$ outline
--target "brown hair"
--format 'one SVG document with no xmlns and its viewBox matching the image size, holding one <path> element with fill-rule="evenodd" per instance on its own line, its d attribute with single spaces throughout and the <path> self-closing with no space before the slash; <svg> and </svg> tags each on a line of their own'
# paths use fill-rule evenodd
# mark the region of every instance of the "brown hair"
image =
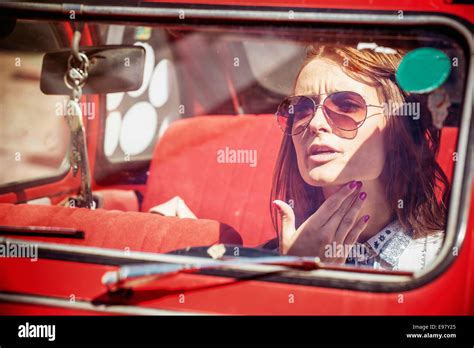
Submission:
<svg viewBox="0 0 474 348">
<path fill-rule="evenodd" d="M 386 196 L 392 209 L 393 219 L 397 218 L 404 227 L 413 231 L 415 238 L 445 229 L 447 213 L 447 201 L 449 193 L 449 182 L 444 172 L 436 161 L 436 155 L 439 149 L 440 130 L 433 127 L 426 105 L 425 97 L 411 95 L 402 91 L 397 85 L 395 79 L 395 72 L 403 56 L 403 50 L 388 54 L 342 46 L 326 46 L 310 45 L 307 50 L 306 59 L 301 69 L 310 61 L 316 58 L 325 58 L 339 64 L 346 74 L 356 80 L 376 88 L 379 98 L 386 103 L 390 102 L 400 106 L 405 102 L 420 102 L 420 118 L 416 121 L 409 117 L 387 117 L 386 138 L 385 136 L 386 161 L 380 178 L 386 187 Z M 319 208 L 325 200 L 321 188 L 309 185 L 302 179 L 298 169 L 294 144 L 291 136 L 284 136 L 281 145 L 274 172 L 271 200 L 279 199 L 291 204 L 293 200 L 297 227 Z M 279 219 L 276 209 L 271 207 L 272 220 L 275 229 L 279 235 Z M 399 202 L 403 202 L 403 209 L 399 208 Z"/>
</svg>

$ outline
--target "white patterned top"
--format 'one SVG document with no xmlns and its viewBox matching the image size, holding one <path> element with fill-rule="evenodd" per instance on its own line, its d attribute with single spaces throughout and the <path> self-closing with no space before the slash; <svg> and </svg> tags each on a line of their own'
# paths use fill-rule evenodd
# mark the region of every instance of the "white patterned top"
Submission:
<svg viewBox="0 0 474 348">
<path fill-rule="evenodd" d="M 379 269 L 397 270 L 406 271 L 420 271 L 435 259 L 442 245 L 444 238 L 444 231 L 438 231 L 429 235 L 414 239 L 410 230 L 405 230 L 398 220 L 394 220 L 363 244 L 357 243 L 354 247 L 360 253 L 354 253 L 354 257 L 349 257 L 347 263 Z M 364 250 L 362 256 L 360 250 Z"/>
</svg>

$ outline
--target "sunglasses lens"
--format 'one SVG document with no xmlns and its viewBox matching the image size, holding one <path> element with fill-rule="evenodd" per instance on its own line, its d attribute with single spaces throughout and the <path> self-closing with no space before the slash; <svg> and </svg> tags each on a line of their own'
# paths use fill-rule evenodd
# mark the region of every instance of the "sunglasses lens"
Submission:
<svg viewBox="0 0 474 348">
<path fill-rule="evenodd" d="M 342 130 L 348 130 L 348 131 L 357 129 L 360 122 L 364 121 L 367 111 L 365 100 L 358 93 L 352 92 L 336 92 L 327 97 L 324 102 L 324 110 L 335 126 Z"/>
<path fill-rule="evenodd" d="M 291 97 L 285 99 L 278 108 L 277 113 L 278 122 L 282 130 L 287 134 L 292 135 L 297 134 L 304 130 L 304 129 L 310 121 L 314 113 L 314 105 L 312 100 L 306 97 Z"/>
</svg>

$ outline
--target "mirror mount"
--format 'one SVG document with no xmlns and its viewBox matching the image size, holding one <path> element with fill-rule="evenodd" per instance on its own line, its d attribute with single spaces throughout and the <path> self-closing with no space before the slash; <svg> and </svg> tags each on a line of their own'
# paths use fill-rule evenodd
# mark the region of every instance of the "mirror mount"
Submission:
<svg viewBox="0 0 474 348">
<path fill-rule="evenodd" d="M 65 86 L 71 90 L 71 96 L 69 101 L 65 118 L 71 134 L 71 143 L 69 155 L 73 176 L 76 177 L 79 170 L 81 175 L 81 183 L 79 197 L 69 200 L 69 205 L 94 209 L 95 205 L 92 194 L 90 169 L 90 165 L 88 157 L 85 131 L 82 111 L 80 105 L 80 100 L 82 96 L 82 92 L 89 76 L 90 62 L 87 54 L 79 51 L 79 44 L 81 36 L 81 32 L 76 30 L 73 37 L 71 51 L 70 55 L 67 61 L 67 68 L 63 78 Z"/>
<path fill-rule="evenodd" d="M 145 49 L 141 46 L 130 46 L 113 45 L 109 46 L 95 46 L 81 47 L 81 52 L 85 54 L 89 59 L 90 63 L 88 74 L 87 83 L 83 88 L 82 94 L 102 94 L 131 91 L 139 89 L 142 84 L 144 71 L 145 57 Z M 41 91 L 47 95 L 70 95 L 70 89 L 64 84 L 64 75 L 68 68 L 68 61 L 72 53 L 76 60 L 80 61 L 78 52 L 70 49 L 64 49 L 58 51 L 46 53 L 43 59 L 40 86 Z M 72 44 L 78 39 L 74 38 Z"/>
<path fill-rule="evenodd" d="M 80 28 L 76 27 L 73 38 L 71 48 L 45 54 L 43 61 L 40 85 L 41 91 L 48 95 L 70 95 L 65 116 L 71 135 L 69 157 L 74 178 L 80 170 L 81 185 L 78 197 L 72 197 L 68 199 L 68 206 L 83 207 L 94 209 L 96 204 L 93 199 L 91 184 L 91 178 L 82 110 L 80 106 L 80 100 L 83 94 L 101 94 L 131 91 L 140 89 L 143 79 L 145 56 L 145 49 L 140 46 L 114 46 L 84 47 L 79 49 L 81 34 Z"/>
</svg>

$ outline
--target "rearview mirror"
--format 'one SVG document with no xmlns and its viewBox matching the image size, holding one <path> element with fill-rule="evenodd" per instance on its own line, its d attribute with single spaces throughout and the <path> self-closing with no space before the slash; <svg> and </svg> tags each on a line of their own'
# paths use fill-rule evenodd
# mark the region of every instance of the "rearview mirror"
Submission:
<svg viewBox="0 0 474 348">
<path fill-rule="evenodd" d="M 145 49 L 140 46 L 117 46 L 80 47 L 80 51 L 86 54 L 90 62 L 88 77 L 86 82 L 82 90 L 82 94 L 100 94 L 131 91 L 139 89 L 142 86 L 145 60 Z M 70 48 L 59 51 L 46 53 L 43 59 L 40 88 L 43 93 L 49 95 L 68 95 L 72 92 L 66 85 L 64 81 L 64 77 L 68 67 L 68 60 L 71 54 Z"/>
</svg>

